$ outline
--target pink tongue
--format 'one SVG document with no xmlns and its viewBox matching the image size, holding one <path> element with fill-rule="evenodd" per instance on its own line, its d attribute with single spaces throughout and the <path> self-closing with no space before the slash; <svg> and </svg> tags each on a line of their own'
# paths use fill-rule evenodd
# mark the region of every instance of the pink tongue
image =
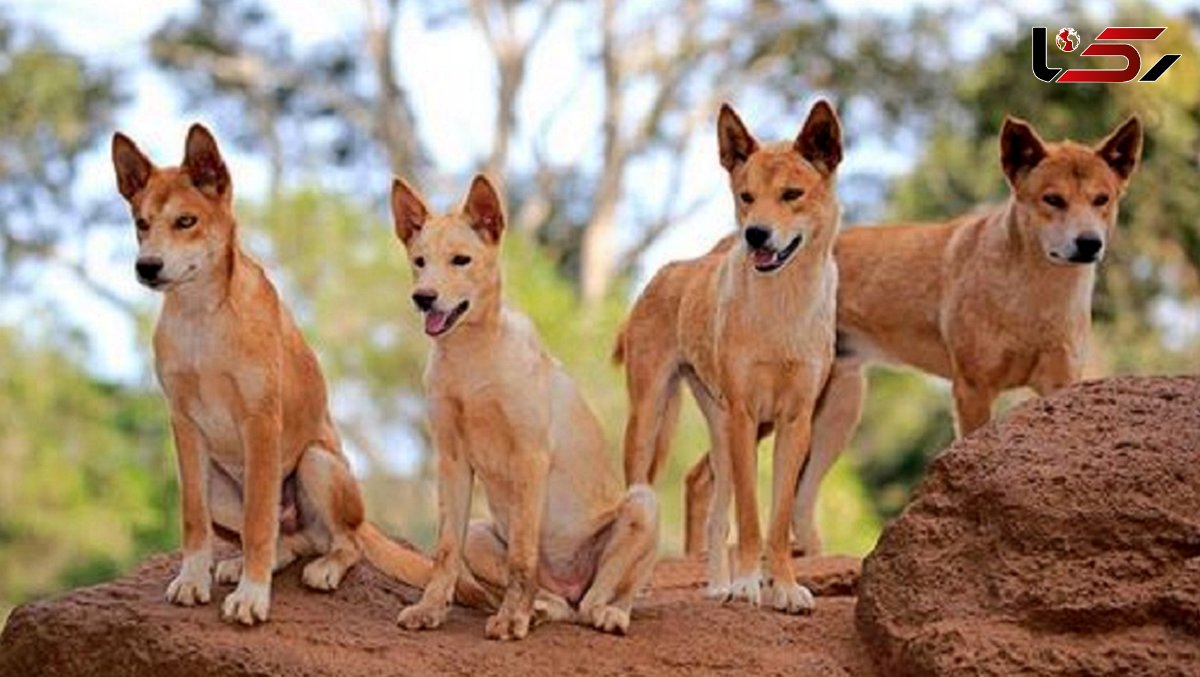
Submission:
<svg viewBox="0 0 1200 677">
<path fill-rule="evenodd" d="M 427 334 L 432 335 L 438 334 L 445 330 L 450 316 L 450 312 L 432 310 L 426 313 L 425 318 L 425 330 Z"/>
<path fill-rule="evenodd" d="M 774 262 L 775 256 L 775 252 L 768 250 L 753 250 L 753 259 L 756 266 L 765 266 Z"/>
</svg>

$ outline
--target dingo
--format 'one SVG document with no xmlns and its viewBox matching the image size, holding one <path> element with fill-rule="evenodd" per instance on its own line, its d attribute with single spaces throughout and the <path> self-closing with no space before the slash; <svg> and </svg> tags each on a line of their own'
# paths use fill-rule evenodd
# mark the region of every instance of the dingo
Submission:
<svg viewBox="0 0 1200 677">
<path fill-rule="evenodd" d="M 789 546 L 789 522 L 799 474 L 808 452 L 812 414 L 834 358 L 836 270 L 832 250 L 841 215 L 835 188 L 835 171 L 842 158 L 841 127 L 832 106 L 823 100 L 815 104 L 795 142 L 760 146 L 729 106 L 722 107 L 717 125 L 721 164 L 729 174 L 740 234 L 707 256 L 666 266 L 655 276 L 635 304 L 617 342 L 614 359 L 625 362 L 631 409 L 624 438 L 627 481 L 652 482 L 665 459 L 678 410 L 679 382 L 686 379 L 708 423 L 712 451 L 705 465 L 713 474 L 713 499 L 708 505 L 708 595 L 761 602 L 763 584 L 760 561 L 763 555 L 756 503 L 757 440 L 770 429 L 777 431 L 773 463 L 773 498 L 766 553 L 766 602 L 778 610 L 795 614 L 813 609 L 812 595 L 794 578 Z M 733 583 L 725 547 L 731 489 L 735 496 L 738 536 Z"/>
<path fill-rule="evenodd" d="M 865 386 L 863 366 L 874 360 L 909 365 L 951 380 L 958 435 L 967 435 L 990 421 L 994 399 L 1004 390 L 1027 385 L 1042 396 L 1081 379 L 1089 335 L 1095 270 L 1114 234 L 1119 202 L 1140 159 L 1143 128 L 1133 116 L 1093 148 L 1073 142 L 1044 143 L 1028 123 L 1011 117 L 1004 122 L 1000 141 L 1002 167 L 1012 192 L 1005 205 L 970 213 L 940 224 L 853 228 L 840 235 L 834 248 L 840 272 L 837 313 L 838 355 L 814 424 L 813 450 L 800 482 L 793 524 L 798 547 L 811 555 L 821 550 L 813 513 L 820 481 L 852 435 L 860 417 Z M 698 524 L 709 493 L 704 465 L 698 465 L 689 477 L 689 520 Z M 689 540 L 701 540 L 699 526 L 691 526 Z"/>
<path fill-rule="evenodd" d="M 322 555 L 303 569 L 303 583 L 318 590 L 334 590 L 363 550 L 375 565 L 406 583 L 421 586 L 428 578 L 431 562 L 391 542 L 364 520 L 361 496 L 344 457 L 327 408 L 325 383 L 318 364 L 260 265 L 240 249 L 232 206 L 232 180 L 212 135 L 200 124 L 190 127 L 181 167 L 156 168 L 129 138 L 119 132 L 113 136 L 112 155 L 119 191 L 130 205 L 139 243 L 136 271 L 140 283 L 165 295 L 154 338 L 156 372 L 168 400 L 176 448 L 182 499 L 183 559 L 180 573 L 168 586 L 167 599 L 184 607 L 209 602 L 212 582 L 212 533 L 240 537 L 244 557 L 220 562 L 215 569 L 218 582 L 238 584 L 223 602 L 223 617 L 249 625 L 268 619 L 272 573 L 301 556 Z"/>
<path fill-rule="evenodd" d="M 657 544 L 657 503 L 651 488 L 637 485 L 624 492 L 608 464 L 601 426 L 560 364 L 545 352 L 531 323 L 501 301 L 500 239 L 506 222 L 498 193 L 486 178 L 476 176 L 461 211 L 432 216 L 416 191 L 397 179 L 391 192 L 396 234 L 405 245 L 415 281 L 413 301 L 424 315 L 425 331 L 434 341 L 425 379 L 432 431 L 439 461 L 439 532 L 433 575 L 420 602 L 401 611 L 399 623 L 407 629 L 435 628 L 443 622 L 460 578 L 478 583 L 501 603 L 485 625 L 487 638 L 520 639 L 527 635 L 535 607 L 557 620 L 578 620 L 608 632 L 626 633 L 633 600 L 651 575 Z M 480 478 L 494 521 L 467 524 L 474 476 Z"/>
</svg>

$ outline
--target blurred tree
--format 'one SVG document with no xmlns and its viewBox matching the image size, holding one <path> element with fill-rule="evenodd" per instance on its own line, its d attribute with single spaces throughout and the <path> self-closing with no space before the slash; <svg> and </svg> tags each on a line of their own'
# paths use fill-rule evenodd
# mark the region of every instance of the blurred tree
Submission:
<svg viewBox="0 0 1200 677">
<path fill-rule="evenodd" d="M 73 264 L 57 247 L 64 234 L 78 236 L 91 225 L 105 220 L 106 204 L 80 200 L 74 191 L 80 157 L 108 133 L 114 111 L 121 99 L 113 70 L 86 64 L 80 57 L 59 47 L 47 33 L 36 27 L 17 25 L 0 13 L 0 118 L 5 122 L 0 128 L 0 281 L 10 286 L 18 281 L 19 264 L 24 261 L 52 262 L 64 267 L 111 300 L 116 299 L 92 280 L 87 271 Z"/>
<path fill-rule="evenodd" d="M 88 584 L 111 578 L 150 553 L 175 548 L 177 543 L 177 503 L 173 461 L 165 412 L 158 394 L 96 381 L 82 369 L 82 337 L 53 326 L 37 326 L 32 320 L 19 331 L 0 326 L 0 439 L 0 593 L 0 620 L 14 604 L 67 587 Z"/>
<path fill-rule="evenodd" d="M 1095 36 L 1104 25 L 1160 25 L 1169 28 L 1159 41 L 1139 45 L 1145 69 L 1166 52 L 1184 55 L 1156 84 L 1072 85 L 1042 83 L 1030 75 L 1029 33 L 998 35 L 971 65 L 943 75 L 949 86 L 909 104 L 928 121 L 929 137 L 912 170 L 890 188 L 889 220 L 929 220 L 945 218 L 1007 197 L 1007 189 L 999 164 L 998 134 L 1006 114 L 1031 120 L 1045 139 L 1071 138 L 1086 142 L 1099 141 L 1130 114 L 1138 113 L 1145 123 L 1146 143 L 1142 163 L 1121 206 L 1117 238 L 1099 272 L 1089 377 L 1121 373 L 1174 373 L 1194 370 L 1200 359 L 1200 337 L 1191 332 L 1200 324 L 1200 232 L 1196 218 L 1200 205 L 1200 76 L 1195 19 L 1165 17 L 1146 3 L 1124 3 L 1116 16 L 1078 26 L 1081 35 Z M 855 444 L 864 476 L 882 513 L 896 514 L 923 473 L 925 462 L 949 441 L 950 420 L 946 393 L 925 379 L 908 372 L 873 371 L 868 409 Z M 1096 67 L 1055 50 L 1055 64 Z M 1018 25 L 1037 25 L 1033 19 L 1019 18 Z"/>
<path fill-rule="evenodd" d="M 232 139 L 249 150 L 265 150 L 271 162 L 272 192 L 279 192 L 288 165 L 351 169 L 361 166 L 374 170 L 385 166 L 395 173 L 407 173 L 427 166 L 406 93 L 396 75 L 395 29 L 399 14 L 399 0 L 364 0 L 365 18 L 363 33 L 320 45 L 302 53 L 292 46 L 290 37 L 258 0 L 198 0 L 194 12 L 172 17 L 150 37 L 150 52 L 159 66 L 178 77 L 190 107 L 221 115 Z"/>
</svg>

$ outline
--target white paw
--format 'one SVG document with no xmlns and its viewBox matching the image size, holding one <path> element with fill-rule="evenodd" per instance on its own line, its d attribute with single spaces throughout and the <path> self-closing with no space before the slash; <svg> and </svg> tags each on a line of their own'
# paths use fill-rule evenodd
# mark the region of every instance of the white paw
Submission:
<svg viewBox="0 0 1200 677">
<path fill-rule="evenodd" d="M 626 610 L 610 605 L 605 605 L 592 610 L 590 614 L 590 620 L 594 628 L 607 633 L 623 635 L 627 634 L 630 621 L 630 613 Z"/>
<path fill-rule="evenodd" d="M 228 621 L 251 625 L 268 620 L 270 601 L 270 582 L 256 583 L 243 578 L 239 583 L 236 589 L 224 599 L 222 612 L 223 618 Z"/>
<path fill-rule="evenodd" d="M 731 590 L 729 584 L 710 583 L 706 587 L 703 594 L 706 598 L 724 602 L 730 599 Z"/>
<path fill-rule="evenodd" d="M 775 581 L 767 586 L 766 593 L 767 601 L 775 610 L 790 614 L 800 614 L 812 612 L 815 607 L 815 601 L 811 592 L 805 587 L 793 581 L 787 582 Z"/>
<path fill-rule="evenodd" d="M 242 557 L 236 557 L 229 559 L 223 560 L 216 565 L 215 572 L 215 579 L 218 584 L 235 584 L 240 580 L 242 571 L 243 561 Z"/>
<path fill-rule="evenodd" d="M 400 611 L 397 621 L 400 626 L 407 630 L 414 630 L 435 629 L 443 624 L 448 614 L 448 606 L 439 604 L 427 603 L 423 600 L 415 604 L 404 608 Z"/>
<path fill-rule="evenodd" d="M 537 597 L 534 602 L 534 620 L 539 623 L 548 622 L 570 622 L 576 619 L 576 613 L 565 599 L 553 594 L 544 594 Z"/>
<path fill-rule="evenodd" d="M 762 576 L 760 572 L 756 571 L 749 574 L 737 577 L 731 585 L 730 594 L 733 600 L 744 600 L 756 606 L 761 605 Z"/>
<path fill-rule="evenodd" d="M 171 581 L 167 588 L 166 597 L 169 602 L 179 605 L 188 606 L 207 604 L 211 598 L 211 586 L 212 582 L 211 567 L 211 556 L 206 554 L 197 554 L 184 557 L 179 574 Z"/>
<path fill-rule="evenodd" d="M 726 602 L 729 598 L 731 586 L 727 555 L 724 548 L 709 550 L 706 572 L 708 582 L 704 595 L 708 598 Z"/>
<path fill-rule="evenodd" d="M 330 556 L 325 556 L 311 562 L 304 567 L 302 574 L 303 583 L 307 586 L 316 590 L 331 591 L 338 587 L 348 568 L 345 564 Z"/>
</svg>

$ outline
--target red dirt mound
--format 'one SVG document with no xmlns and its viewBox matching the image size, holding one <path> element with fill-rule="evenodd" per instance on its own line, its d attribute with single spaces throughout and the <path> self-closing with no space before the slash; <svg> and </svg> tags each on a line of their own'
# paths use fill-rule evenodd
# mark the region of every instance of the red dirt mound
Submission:
<svg viewBox="0 0 1200 677">
<path fill-rule="evenodd" d="M 865 560 L 856 623 L 883 674 L 1024 674 L 1151 675 L 1200 674 L 1200 378 L 1123 378 L 1079 385 L 1053 397 L 1030 402 L 941 455 L 931 467 L 912 504 L 886 530 L 876 550 Z"/>
<path fill-rule="evenodd" d="M 816 612 L 809 617 L 790 617 L 741 605 L 723 605 L 701 598 L 702 565 L 691 561 L 668 561 L 659 565 L 651 592 L 635 606 L 630 637 L 610 637 L 583 627 L 556 624 L 536 628 L 524 642 L 500 643 L 483 639 L 484 615 L 456 608 L 442 630 L 418 634 L 404 633 L 393 623 L 401 605 L 415 600 L 418 592 L 396 583 L 366 565 L 356 567 L 335 594 L 302 591 L 296 565 L 275 579 L 271 622 L 252 630 L 220 622 L 217 602 L 194 610 L 171 606 L 163 600 L 164 587 L 177 567 L 177 557 L 157 556 L 129 577 L 16 609 L 0 637 L 0 675 L 80 676 L 341 675 L 518 674 L 524 676 L 693 674 L 719 672 L 760 674 L 873 675 L 867 656 L 853 629 L 853 596 L 860 562 L 845 558 L 798 559 L 798 575 L 818 596 Z M 218 590 L 218 601 L 230 588 Z"/>
</svg>

